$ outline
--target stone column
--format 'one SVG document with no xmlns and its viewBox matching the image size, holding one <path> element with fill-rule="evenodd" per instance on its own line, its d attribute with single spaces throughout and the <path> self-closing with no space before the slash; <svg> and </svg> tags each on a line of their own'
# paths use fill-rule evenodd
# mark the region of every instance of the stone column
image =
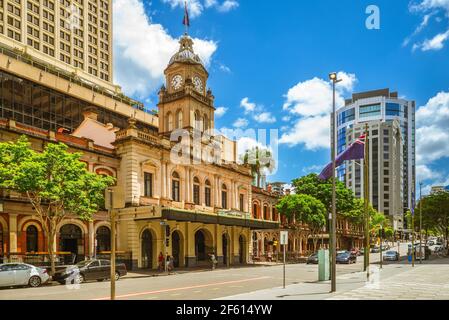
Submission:
<svg viewBox="0 0 449 320">
<path fill-rule="evenodd" d="M 10 235 L 9 242 L 9 252 L 12 253 L 17 253 L 18 247 L 17 239 L 18 235 L 17 224 L 17 214 L 9 214 L 9 237 Z"/>
<path fill-rule="evenodd" d="M 89 221 L 88 226 L 89 247 L 89 250 L 88 254 L 90 257 L 94 257 L 95 253 L 95 239 L 94 226 L 93 221 Z"/>
<path fill-rule="evenodd" d="M 194 202 L 192 200 L 191 193 L 192 195 L 191 188 L 192 190 L 191 172 L 190 173 L 191 169 L 190 168 L 186 168 L 186 175 L 185 200 L 188 203 Z"/>
<path fill-rule="evenodd" d="M 167 170 L 166 165 L 166 164 L 163 160 L 161 167 L 161 197 L 163 198 L 167 198 L 167 177 L 166 172 Z"/>
</svg>

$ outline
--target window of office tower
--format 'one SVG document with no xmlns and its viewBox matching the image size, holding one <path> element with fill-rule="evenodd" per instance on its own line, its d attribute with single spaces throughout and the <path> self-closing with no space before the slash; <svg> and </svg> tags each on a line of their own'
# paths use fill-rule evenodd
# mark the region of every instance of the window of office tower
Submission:
<svg viewBox="0 0 449 320">
<path fill-rule="evenodd" d="M 401 105 L 396 103 L 386 103 L 386 115 L 389 116 L 395 116 L 404 117 L 404 106 Z"/>
<path fill-rule="evenodd" d="M 376 116 L 380 116 L 381 114 L 381 106 L 380 104 L 376 104 L 374 105 L 370 105 L 360 106 L 359 110 L 360 118 L 366 118 Z"/>
</svg>

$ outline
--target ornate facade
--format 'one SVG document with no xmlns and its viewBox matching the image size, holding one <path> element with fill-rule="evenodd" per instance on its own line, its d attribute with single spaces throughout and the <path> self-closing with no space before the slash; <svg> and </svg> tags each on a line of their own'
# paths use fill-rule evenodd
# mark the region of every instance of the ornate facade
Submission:
<svg viewBox="0 0 449 320">
<path fill-rule="evenodd" d="M 181 38 L 179 51 L 174 55 L 165 71 L 166 81 L 159 94 L 158 115 L 149 114 L 134 106 L 130 100 L 96 88 L 88 89 L 69 75 L 52 73 L 13 57 L 0 54 L 1 84 L 0 141 L 13 141 L 25 133 L 36 150 L 41 150 L 46 143 L 64 142 L 74 151 L 80 151 L 90 171 L 114 176 L 118 179 L 114 191 L 113 204 L 117 214 L 117 250 L 128 255 L 129 263 L 133 268 L 156 269 L 159 252 L 166 252 L 174 257 L 175 267 L 189 267 L 209 263 L 209 254 L 215 253 L 221 265 L 246 264 L 250 259 L 252 230 L 275 229 L 279 227 L 278 219 L 266 219 L 260 216 L 251 216 L 252 195 L 250 167 L 237 164 L 236 142 L 206 134 L 214 127 L 214 99 L 211 90 L 207 90 L 208 73 L 194 51 L 192 39 L 186 35 Z M 1 257 L 7 258 L 13 255 L 23 257 L 36 252 L 44 253 L 47 249 L 42 229 L 26 199 L 3 189 L 0 204 L 0 233 Z M 110 224 L 107 212 L 99 212 L 91 222 L 82 222 L 75 218 L 66 220 L 58 228 L 56 247 L 57 252 L 71 252 L 80 260 L 110 251 Z M 173 161 L 179 153 L 188 154 L 182 161 Z M 203 161 L 206 157 L 215 161 Z M 198 143 L 197 134 L 202 137 Z"/>
</svg>

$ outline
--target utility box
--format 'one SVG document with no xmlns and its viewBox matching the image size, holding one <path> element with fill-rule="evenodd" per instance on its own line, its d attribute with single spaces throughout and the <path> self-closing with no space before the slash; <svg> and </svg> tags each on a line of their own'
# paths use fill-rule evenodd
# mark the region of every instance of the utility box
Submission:
<svg viewBox="0 0 449 320">
<path fill-rule="evenodd" d="M 319 281 L 326 281 L 330 280 L 329 259 L 329 250 L 319 250 L 318 254 L 319 274 Z"/>
</svg>

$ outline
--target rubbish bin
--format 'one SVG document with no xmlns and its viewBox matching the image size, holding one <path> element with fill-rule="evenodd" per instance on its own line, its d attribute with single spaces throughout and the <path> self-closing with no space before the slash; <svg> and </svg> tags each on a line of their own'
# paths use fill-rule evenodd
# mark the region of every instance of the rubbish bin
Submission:
<svg viewBox="0 0 449 320">
<path fill-rule="evenodd" d="M 329 250 L 319 250 L 318 254 L 319 274 L 319 281 L 326 281 L 330 280 L 329 260 Z"/>
</svg>

